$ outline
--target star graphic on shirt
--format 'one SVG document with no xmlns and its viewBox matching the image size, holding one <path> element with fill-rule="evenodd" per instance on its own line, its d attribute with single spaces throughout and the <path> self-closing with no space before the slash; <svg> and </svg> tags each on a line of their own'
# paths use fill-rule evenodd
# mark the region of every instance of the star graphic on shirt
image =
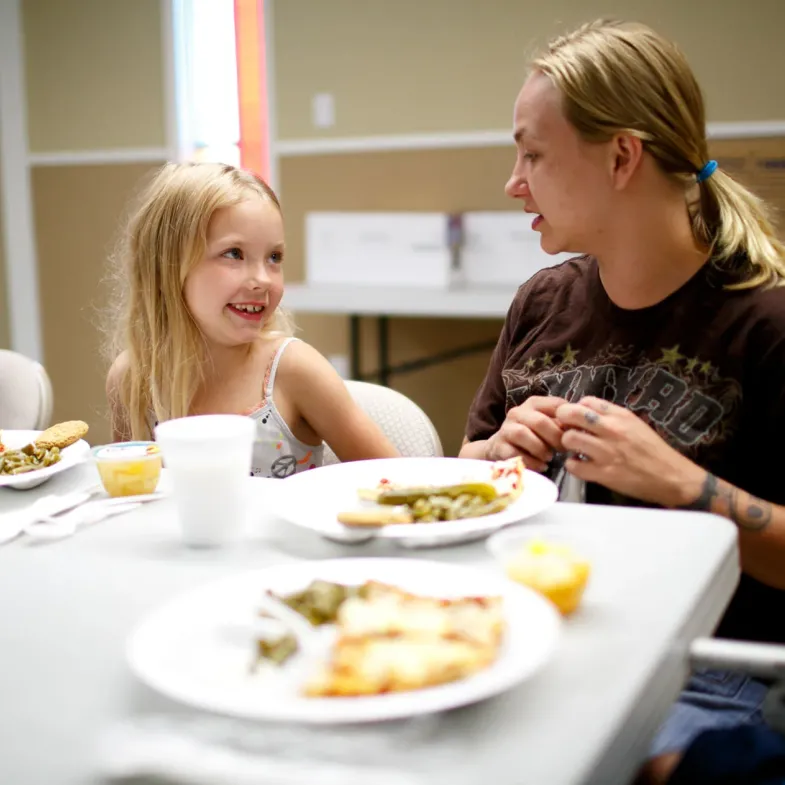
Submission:
<svg viewBox="0 0 785 785">
<path fill-rule="evenodd" d="M 536 363 L 536 359 L 532 357 L 529 357 L 525 363 L 525 366 L 527 370 L 532 370 L 534 367 Z"/>
<path fill-rule="evenodd" d="M 679 346 L 678 344 L 669 349 L 662 349 L 662 356 L 658 362 L 661 364 L 670 365 L 678 365 L 679 361 L 687 358 L 679 352 Z"/>
<path fill-rule="evenodd" d="M 686 364 L 686 373 L 692 373 L 695 369 L 700 363 L 699 358 L 689 358 Z"/>
<path fill-rule="evenodd" d="M 550 367 L 553 361 L 553 355 L 549 352 L 545 352 L 542 357 L 542 363 L 543 367 Z"/>
<path fill-rule="evenodd" d="M 578 351 L 573 349 L 569 343 L 568 343 L 563 353 L 563 363 L 569 365 L 574 365 L 576 362 Z"/>
<path fill-rule="evenodd" d="M 700 367 L 700 373 L 705 374 L 708 378 L 713 372 L 713 365 L 709 362 L 704 362 Z"/>
</svg>

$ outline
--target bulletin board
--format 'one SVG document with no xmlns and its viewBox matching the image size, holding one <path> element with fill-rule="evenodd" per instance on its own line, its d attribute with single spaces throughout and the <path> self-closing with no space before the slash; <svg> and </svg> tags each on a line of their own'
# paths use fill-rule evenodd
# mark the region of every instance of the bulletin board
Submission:
<svg viewBox="0 0 785 785">
<path fill-rule="evenodd" d="M 785 237 L 785 138 L 778 138 L 739 140 L 717 140 L 710 144 L 711 151 L 718 161 L 719 165 L 771 205 L 781 233 Z"/>
</svg>

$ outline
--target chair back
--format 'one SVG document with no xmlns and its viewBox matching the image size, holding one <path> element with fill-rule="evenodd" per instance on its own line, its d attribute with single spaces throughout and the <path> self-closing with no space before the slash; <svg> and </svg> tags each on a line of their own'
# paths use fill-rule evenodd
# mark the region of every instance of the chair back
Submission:
<svg viewBox="0 0 785 785">
<path fill-rule="evenodd" d="M 41 364 L 21 354 L 6 350 L 0 350 L 0 429 L 29 430 L 42 430 L 49 426 L 52 413 L 53 401 L 52 386 L 48 375 Z"/>
<path fill-rule="evenodd" d="M 385 386 L 359 381 L 350 380 L 345 383 L 349 391 L 355 401 L 371 418 L 404 457 L 443 457 L 443 449 L 437 432 L 431 421 L 421 408 L 405 395 Z M 326 445 L 324 456 L 324 465 L 334 464 L 339 462 L 332 450 Z"/>
</svg>

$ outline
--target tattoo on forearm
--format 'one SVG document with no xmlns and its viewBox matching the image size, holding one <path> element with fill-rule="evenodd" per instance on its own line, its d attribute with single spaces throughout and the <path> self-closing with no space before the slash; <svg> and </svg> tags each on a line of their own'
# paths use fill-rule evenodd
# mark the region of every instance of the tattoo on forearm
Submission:
<svg viewBox="0 0 785 785">
<path fill-rule="evenodd" d="M 770 523 L 772 516 L 772 504 L 743 491 L 715 477 L 712 473 L 707 473 L 701 492 L 697 499 L 682 509 L 709 511 L 725 514 L 741 528 L 750 531 L 763 531 Z"/>
<path fill-rule="evenodd" d="M 695 501 L 683 506 L 683 509 L 706 511 L 710 510 L 712 501 L 717 498 L 718 492 L 718 481 L 715 476 L 707 472 L 702 488 L 701 493 Z"/>
</svg>

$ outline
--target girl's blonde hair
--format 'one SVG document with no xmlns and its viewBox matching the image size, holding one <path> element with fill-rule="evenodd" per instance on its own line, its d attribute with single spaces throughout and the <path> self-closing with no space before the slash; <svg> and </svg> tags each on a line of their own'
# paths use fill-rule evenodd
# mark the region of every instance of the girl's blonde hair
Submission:
<svg viewBox="0 0 785 785">
<path fill-rule="evenodd" d="M 619 132 L 637 136 L 662 170 L 684 186 L 696 240 L 710 249 L 713 263 L 728 274 L 731 289 L 781 284 L 785 278 L 785 246 L 776 236 L 766 204 L 720 168 L 696 186 L 696 175 L 709 160 L 702 92 L 688 63 L 678 47 L 642 24 L 597 20 L 551 42 L 544 53 L 533 61 L 532 67 L 550 78 L 561 94 L 565 115 L 583 139 L 592 142 L 606 142 Z"/>
<path fill-rule="evenodd" d="M 281 210 L 276 194 L 260 177 L 228 165 L 200 163 L 165 164 L 142 194 L 137 208 L 129 221 L 112 261 L 116 292 L 113 305 L 115 315 L 109 350 L 113 360 L 125 351 L 127 358 L 117 391 L 118 402 L 127 413 L 131 439 L 149 439 L 152 432 L 151 416 L 158 422 L 188 415 L 195 394 L 204 377 L 204 367 L 207 357 L 205 340 L 186 304 L 183 291 L 186 277 L 206 253 L 208 225 L 215 211 L 252 198 L 262 198 Z M 287 314 L 279 308 L 264 328 L 266 332 L 292 335 L 293 326 Z"/>
</svg>

